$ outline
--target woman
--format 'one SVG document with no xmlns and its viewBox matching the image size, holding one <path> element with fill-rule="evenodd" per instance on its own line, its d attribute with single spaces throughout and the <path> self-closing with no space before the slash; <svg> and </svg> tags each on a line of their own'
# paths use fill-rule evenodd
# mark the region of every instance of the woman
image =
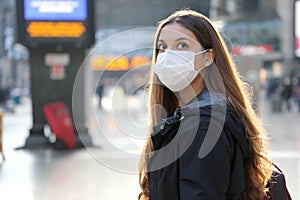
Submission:
<svg viewBox="0 0 300 200">
<path fill-rule="evenodd" d="M 249 91 L 246 84 L 241 80 L 224 42 L 219 34 L 208 18 L 192 10 L 182 10 L 174 13 L 159 23 L 154 44 L 153 64 L 149 86 L 149 116 L 151 137 L 147 140 L 141 157 L 139 167 L 141 192 L 138 199 L 164 200 L 185 199 L 213 200 L 234 199 L 262 199 L 267 191 L 266 185 L 271 175 L 271 163 L 267 156 L 267 134 L 260 121 L 253 110 Z"/>
</svg>

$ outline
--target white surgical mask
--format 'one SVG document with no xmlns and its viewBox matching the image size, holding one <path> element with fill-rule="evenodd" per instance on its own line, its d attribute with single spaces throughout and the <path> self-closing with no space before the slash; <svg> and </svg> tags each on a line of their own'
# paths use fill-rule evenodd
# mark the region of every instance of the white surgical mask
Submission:
<svg viewBox="0 0 300 200">
<path fill-rule="evenodd" d="M 196 77 L 201 69 L 197 71 L 194 66 L 194 59 L 196 55 L 207 52 L 209 49 L 204 50 L 196 53 L 192 51 L 184 51 L 170 50 L 168 49 L 163 52 L 158 54 L 156 63 L 154 67 L 154 71 L 157 75 L 160 81 L 168 88 L 173 91 L 179 91 L 187 87 Z"/>
</svg>

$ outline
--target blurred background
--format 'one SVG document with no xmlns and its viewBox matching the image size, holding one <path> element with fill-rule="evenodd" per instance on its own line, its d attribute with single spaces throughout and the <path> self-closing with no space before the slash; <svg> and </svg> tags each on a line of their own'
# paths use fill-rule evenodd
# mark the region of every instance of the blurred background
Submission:
<svg viewBox="0 0 300 200">
<path fill-rule="evenodd" d="M 242 76 L 253 85 L 255 97 L 255 107 L 270 134 L 272 160 L 286 173 L 287 185 L 294 200 L 300 198 L 300 57 L 300 0 L 251 0 L 201 0 L 197 1 L 165 0 L 94 0 L 54 0 L 50 1 L 24 0 L 0 0 L 0 105 L 1 111 L 0 152 L 3 156 L 0 166 L 0 198 L 13 199 L 110 199 L 136 199 L 139 192 L 137 169 L 138 158 L 147 134 L 146 107 L 146 97 L 144 87 L 148 80 L 155 29 L 158 22 L 176 10 L 183 8 L 191 8 L 208 16 L 215 24 L 222 34 Z M 58 148 L 51 124 L 47 119 L 43 110 L 44 104 L 62 100 L 71 114 L 71 120 L 76 126 L 75 137 L 90 139 L 81 146 L 73 149 L 64 149 Z M 55 14 L 64 12 L 69 13 L 67 5 L 83 5 L 83 19 L 67 18 L 60 20 Z M 44 2 L 50 3 L 57 10 L 45 9 L 55 17 L 49 19 L 39 19 L 31 13 L 37 7 L 41 8 Z M 80 119 L 78 125 L 72 115 L 78 115 Z M 49 22 L 58 23 L 54 26 L 45 25 Z M 59 22 L 71 23 L 66 27 Z M 76 85 L 79 76 L 82 84 Z M 78 129 L 85 130 L 83 135 Z M 27 4 L 31 9 L 26 11 Z"/>
</svg>

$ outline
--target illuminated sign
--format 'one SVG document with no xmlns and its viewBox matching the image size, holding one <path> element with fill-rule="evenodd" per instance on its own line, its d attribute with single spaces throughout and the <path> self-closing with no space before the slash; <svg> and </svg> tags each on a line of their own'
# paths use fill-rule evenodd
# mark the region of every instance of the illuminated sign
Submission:
<svg viewBox="0 0 300 200">
<path fill-rule="evenodd" d="M 295 4 L 295 53 L 296 57 L 300 57 L 300 1 L 296 1 Z"/>
<path fill-rule="evenodd" d="M 129 68 L 129 62 L 127 57 L 125 56 L 119 56 L 121 57 L 113 56 L 105 56 L 99 55 L 101 56 L 95 56 L 91 58 L 91 68 L 94 70 L 128 70 Z"/>
<path fill-rule="evenodd" d="M 141 56 L 137 55 L 133 56 L 129 61 L 129 58 L 125 56 L 102 55 L 101 55 L 97 55 L 99 56 L 92 56 L 90 62 L 90 66 L 92 70 L 127 70 L 131 68 L 141 67 L 142 66 L 149 65 L 150 63 L 150 58 L 146 56 Z"/>
<path fill-rule="evenodd" d="M 30 22 L 26 30 L 29 33 L 30 37 L 43 37 L 47 38 L 51 37 L 55 38 L 56 37 L 63 37 L 68 38 L 73 37 L 78 38 L 82 36 L 85 31 L 86 30 L 84 25 L 80 22 Z"/>
<path fill-rule="evenodd" d="M 64 53 L 46 53 L 46 54 L 44 58 L 44 62 L 46 66 L 52 66 L 50 65 L 60 64 L 64 66 L 66 66 L 70 64 L 70 54 Z"/>
<path fill-rule="evenodd" d="M 233 46 L 232 51 L 233 54 L 238 55 L 256 55 L 269 53 L 273 51 L 272 45 L 266 44 L 262 44 L 260 45 L 245 45 Z"/>
<path fill-rule="evenodd" d="M 150 65 L 150 58 L 146 56 L 144 56 L 136 55 L 132 57 L 130 61 L 130 64 L 131 68 L 139 67 L 143 66 Z"/>
<path fill-rule="evenodd" d="M 95 41 L 94 18 L 94 0 L 16 0 L 17 10 L 17 14 L 18 42 L 26 46 L 34 48 L 41 47 L 55 47 L 58 45 L 79 48 L 85 48 L 91 46 Z"/>
<path fill-rule="evenodd" d="M 86 0 L 24 0 L 24 16 L 25 20 L 85 20 L 87 17 L 87 4 Z"/>
</svg>

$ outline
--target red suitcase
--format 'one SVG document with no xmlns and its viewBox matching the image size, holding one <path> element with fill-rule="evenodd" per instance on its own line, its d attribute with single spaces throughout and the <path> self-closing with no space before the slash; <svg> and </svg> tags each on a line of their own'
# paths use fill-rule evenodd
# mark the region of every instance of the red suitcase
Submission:
<svg viewBox="0 0 300 200">
<path fill-rule="evenodd" d="M 67 108 L 63 102 L 52 102 L 54 103 L 47 104 L 43 106 L 45 116 L 48 123 L 52 131 L 56 137 L 58 139 L 62 141 L 66 146 L 66 147 L 70 149 L 75 147 L 76 143 L 74 127 L 70 114 Z"/>
</svg>

